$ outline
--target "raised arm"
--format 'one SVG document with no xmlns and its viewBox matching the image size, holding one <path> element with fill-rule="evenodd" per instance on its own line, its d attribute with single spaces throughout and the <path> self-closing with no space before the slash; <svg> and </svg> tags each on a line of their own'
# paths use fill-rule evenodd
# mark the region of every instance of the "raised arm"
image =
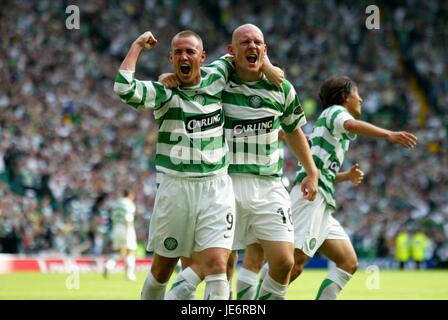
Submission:
<svg viewBox="0 0 448 320">
<path fill-rule="evenodd" d="M 121 65 L 120 66 L 120 70 L 135 71 L 137 61 L 140 54 L 143 49 L 149 49 L 153 47 L 157 44 L 157 41 L 149 30 L 141 35 L 132 43 L 131 47 Z"/>
<path fill-rule="evenodd" d="M 142 81 L 135 78 L 135 70 L 137 61 L 140 54 L 143 49 L 149 49 L 156 45 L 157 41 L 154 37 L 151 32 L 147 31 L 138 37 L 132 44 L 116 75 L 114 86 L 114 91 L 121 99 L 121 100 L 134 108 L 138 109 L 159 108 L 166 101 L 170 99 L 171 91 L 165 89 L 160 83 L 148 81 Z"/>
<path fill-rule="evenodd" d="M 293 132 L 289 133 L 285 132 L 285 139 L 288 146 L 301 163 L 303 166 L 308 176 L 302 181 L 301 190 L 306 198 L 311 201 L 315 199 L 318 189 L 318 171 L 316 166 L 313 160 L 311 151 L 308 142 L 304 133 L 300 128 L 296 128 Z"/>
<path fill-rule="evenodd" d="M 396 132 L 381 128 L 366 122 L 359 120 L 352 119 L 344 122 L 344 128 L 348 131 L 352 133 L 372 137 L 380 138 L 384 138 L 393 143 L 399 144 L 407 148 L 414 148 L 417 142 L 417 137 L 411 133 L 403 131 Z"/>
</svg>

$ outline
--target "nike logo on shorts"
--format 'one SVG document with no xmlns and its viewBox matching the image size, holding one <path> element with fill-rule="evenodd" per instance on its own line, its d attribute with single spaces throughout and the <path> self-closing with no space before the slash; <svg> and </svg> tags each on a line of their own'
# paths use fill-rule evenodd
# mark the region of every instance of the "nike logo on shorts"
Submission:
<svg viewBox="0 0 448 320">
<path fill-rule="evenodd" d="M 230 88 L 236 88 L 241 86 L 239 85 L 234 85 L 230 84 L 230 86 L 229 84 Z"/>
<path fill-rule="evenodd" d="M 229 239 L 227 238 L 231 238 L 231 235 L 224 235 L 224 238 Z"/>
</svg>

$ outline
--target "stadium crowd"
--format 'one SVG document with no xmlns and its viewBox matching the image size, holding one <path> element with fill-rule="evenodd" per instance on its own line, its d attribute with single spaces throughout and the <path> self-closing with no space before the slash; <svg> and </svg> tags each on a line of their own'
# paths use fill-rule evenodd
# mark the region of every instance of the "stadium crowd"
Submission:
<svg viewBox="0 0 448 320">
<path fill-rule="evenodd" d="M 203 36 L 209 62 L 225 53 L 233 28 L 245 22 L 255 23 L 265 32 L 270 58 L 281 65 L 298 92 L 309 122 L 304 131 L 310 132 L 314 121 L 320 112 L 317 94 L 320 83 L 331 74 L 347 74 L 358 83 L 363 102 L 364 118 L 381 126 L 415 132 L 420 142 L 413 150 L 401 149 L 384 141 L 358 138 L 352 145 L 343 170 L 358 161 L 366 176 L 362 185 L 341 184 L 336 188 L 339 207 L 336 214 L 350 236 L 360 257 L 393 257 L 395 236 L 403 229 L 423 230 L 431 241 L 427 257 L 440 264 L 448 262 L 448 198 L 446 194 L 448 160 L 446 139 L 448 95 L 446 47 L 447 28 L 441 28 L 448 17 L 448 2 L 407 0 L 405 5 L 380 3 L 381 19 L 380 30 L 368 30 L 365 25 L 367 1 L 349 1 L 341 5 L 336 1 L 317 2 L 280 0 L 271 2 L 146 0 L 142 1 L 100 1 L 80 3 L 80 29 L 68 30 L 65 25 L 67 3 L 44 1 L 5 1 L 0 4 L 1 51 L 0 60 L 0 252 L 33 253 L 101 254 L 108 251 L 109 219 L 110 204 L 124 188 L 131 187 L 136 191 L 137 214 L 135 223 L 139 241 L 145 244 L 156 190 L 156 180 L 153 161 L 157 127 L 150 112 L 138 112 L 122 104 L 112 91 L 114 75 L 131 41 L 145 30 L 151 30 L 160 42 L 150 55 L 142 55 L 136 73 L 141 78 L 153 79 L 170 69 L 167 53 L 171 36 L 183 29 L 196 30 Z M 285 175 L 290 183 L 294 179 L 296 163 L 292 155 L 285 150 Z M 425 111 L 418 97 L 421 93 L 430 107 Z M 412 79 L 416 79 L 417 87 L 410 86 Z"/>
</svg>

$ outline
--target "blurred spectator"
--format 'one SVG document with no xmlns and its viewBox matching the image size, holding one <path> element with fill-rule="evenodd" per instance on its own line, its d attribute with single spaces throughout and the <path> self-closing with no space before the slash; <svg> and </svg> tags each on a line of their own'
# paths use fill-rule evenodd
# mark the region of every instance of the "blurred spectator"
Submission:
<svg viewBox="0 0 448 320">
<path fill-rule="evenodd" d="M 447 68 L 448 2 L 435 1 L 378 2 L 382 17 L 380 30 L 366 30 L 365 23 L 367 1 L 307 1 L 278 0 L 268 3 L 261 1 L 116 1 L 72 2 L 79 6 L 81 14 L 80 30 L 65 30 L 65 2 L 15 0 L 0 2 L 0 77 L 0 233 L 3 253 L 5 235 L 14 240 L 19 253 L 37 253 L 98 254 L 108 250 L 103 240 L 108 232 L 108 206 L 117 198 L 116 189 L 131 184 L 137 192 L 136 232 L 139 242 L 146 242 L 149 221 L 156 191 L 154 161 L 157 124 L 150 113 L 140 113 L 125 106 L 112 94 L 113 79 L 129 43 L 145 30 L 151 30 L 160 42 L 150 55 L 142 55 L 137 72 L 140 78 L 154 78 L 170 69 L 167 57 L 170 38 L 181 29 L 193 29 L 203 36 L 209 61 L 225 53 L 232 29 L 243 23 L 256 23 L 265 32 L 270 58 L 284 66 L 302 101 L 309 123 L 305 129 L 309 133 L 319 109 L 317 93 L 321 82 L 332 74 L 347 74 L 359 84 L 360 93 L 364 100 L 364 118 L 376 124 L 393 129 L 402 128 L 417 134 L 420 144 L 413 150 L 400 149 L 386 142 L 359 138 L 353 144 L 342 171 L 357 161 L 367 176 L 359 187 L 343 184 L 337 187 L 338 218 L 352 237 L 360 257 L 392 254 L 394 240 L 400 228 L 411 222 L 422 221 L 422 230 L 434 243 L 432 261 L 439 266 L 448 265 L 448 198 L 446 194 L 448 159 L 447 155 L 448 95 Z M 290 182 L 294 179 L 296 163 L 289 150 L 285 148 L 285 176 Z"/>
</svg>

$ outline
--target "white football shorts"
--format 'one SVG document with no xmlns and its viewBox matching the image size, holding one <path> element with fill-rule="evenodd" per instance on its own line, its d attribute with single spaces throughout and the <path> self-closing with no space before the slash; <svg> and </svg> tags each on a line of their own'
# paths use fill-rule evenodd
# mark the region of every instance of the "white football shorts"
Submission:
<svg viewBox="0 0 448 320">
<path fill-rule="evenodd" d="M 243 249 L 248 245 L 259 242 L 258 240 L 294 242 L 294 236 L 291 213 L 290 199 L 288 193 L 280 179 L 274 179 L 270 177 L 265 177 L 247 174 L 231 174 L 234 189 L 236 204 L 236 223 L 235 238 L 233 250 L 238 250 Z"/>
<path fill-rule="evenodd" d="M 311 202 L 304 198 L 299 185 L 295 185 L 291 191 L 290 196 L 292 204 L 292 213 L 294 228 L 294 240 L 295 248 L 299 249 L 312 258 L 326 239 L 350 240 L 343 228 L 340 224 L 332 215 L 333 210 L 327 207 L 325 200 L 319 190 L 315 200 Z"/>
<path fill-rule="evenodd" d="M 226 174 L 210 177 L 188 178 L 181 178 L 159 173 L 159 187 L 157 191 L 153 213 L 150 220 L 149 235 L 147 250 L 158 254 L 164 257 L 173 258 L 182 256 L 190 258 L 192 251 L 199 252 L 209 248 L 223 248 L 231 250 L 234 238 L 235 214 L 235 201 L 231 178 Z"/>
</svg>

